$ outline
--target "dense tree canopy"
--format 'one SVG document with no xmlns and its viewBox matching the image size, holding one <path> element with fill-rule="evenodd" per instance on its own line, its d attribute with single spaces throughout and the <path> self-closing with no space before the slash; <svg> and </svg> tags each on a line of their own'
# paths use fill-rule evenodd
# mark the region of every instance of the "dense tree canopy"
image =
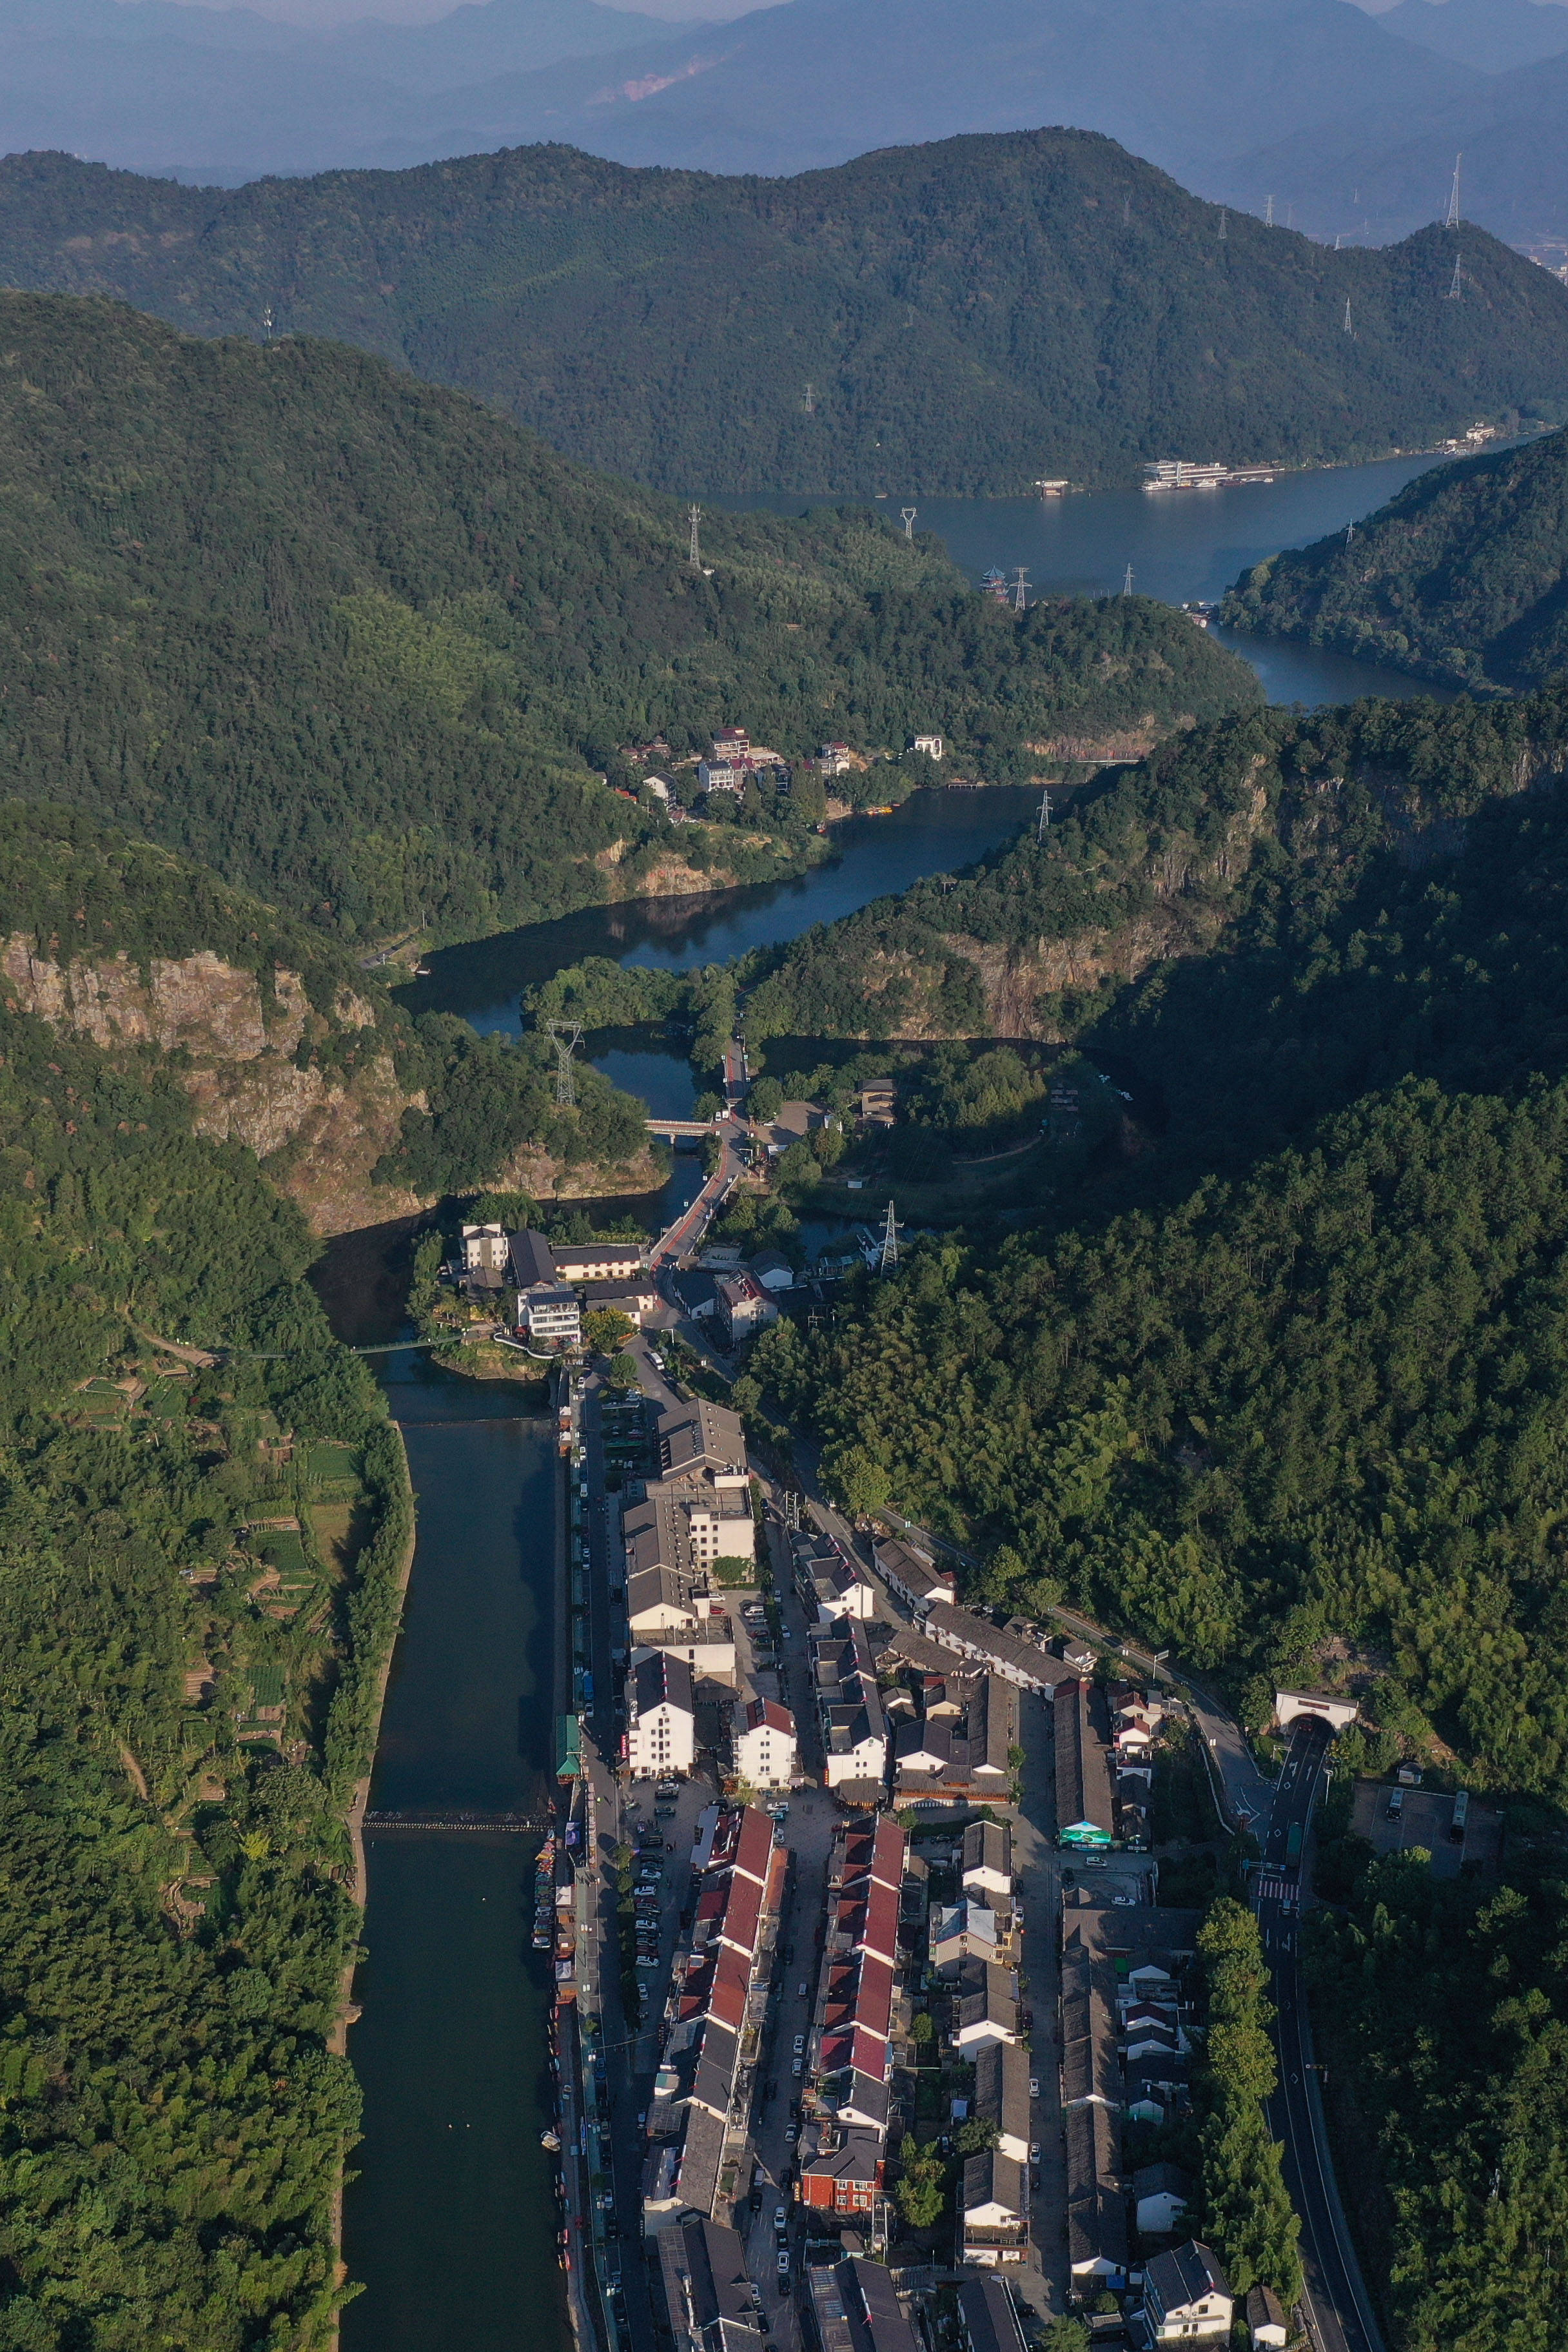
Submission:
<svg viewBox="0 0 1568 2352">
<path fill-rule="evenodd" d="M 1561 675 L 1568 651 L 1568 437 L 1559 432 L 1536 444 L 1465 460 L 1424 475 L 1355 529 L 1255 566 L 1237 582 L 1222 609 L 1234 626 L 1300 638 L 1479 690 L 1535 687 Z"/>
<path fill-rule="evenodd" d="M 1258 698 L 1247 667 L 1164 607 L 1075 603 L 1018 617 L 977 596 L 931 542 L 908 543 L 871 515 L 710 517 L 701 570 L 689 562 L 682 509 L 565 463 L 503 418 L 335 344 L 201 342 L 110 303 L 0 295 L 0 751 L 11 792 L 51 800 L 178 849 L 352 940 L 395 930 L 475 935 L 630 890 L 660 854 L 712 859 L 709 839 L 605 787 L 620 746 L 664 732 L 677 759 L 705 749 L 717 725 L 738 722 L 784 755 L 814 753 L 827 732 L 895 754 L 926 727 L 949 736 L 957 756 L 1002 780 L 1033 766 L 1027 745 L 1069 726 L 1169 725 Z M 806 856 L 810 837 L 785 798 L 718 835 L 730 872 L 758 880 Z"/>
<path fill-rule="evenodd" d="M 269 311 L 279 332 L 338 337 L 487 399 L 574 457 L 669 490 L 1026 494 L 1039 477 L 1124 482 L 1143 461 L 1178 456 L 1237 462 L 1323 463 L 1426 446 L 1523 405 L 1558 420 L 1568 364 L 1568 297 L 1550 277 L 1479 229 L 1426 230 L 1390 248 L 1342 251 L 1198 199 L 1109 138 L 1058 127 L 891 148 L 786 180 L 626 168 L 559 145 L 522 147 L 401 171 L 264 179 L 237 189 L 179 186 L 54 154 L 14 155 L 0 169 L 0 279 L 21 288 L 116 295 L 197 332 L 258 334 Z M 1457 251 L 1465 268 L 1465 300 L 1446 301 Z"/>
<path fill-rule="evenodd" d="M 195 1140 L 184 1096 L 155 1066 L 112 1060 L 14 1013 L 0 1010 L 0 1215 L 5 1271 L 0 1406 L 0 2183 L 1 2336 L 21 2352 L 132 2352 L 174 2341 L 244 2351 L 324 2343 L 337 2294 L 331 2243 L 332 2184 L 357 2123 L 357 2090 L 346 2062 L 328 2047 L 359 1916 L 344 1892 L 343 1805 L 368 1761 L 375 1677 L 391 1644 L 410 1505 L 401 1452 L 364 1366 L 334 1345 L 302 1273 L 312 1246 L 298 1213 L 269 1192 L 247 1151 Z M 238 1351 L 225 1365 L 189 1372 L 149 1347 L 147 1336 Z M 327 1496 L 358 1507 L 364 1539 L 350 1553 L 335 1549 L 316 1509 Z M 259 1536 L 253 1522 L 281 1517 L 299 1534 Z"/>
</svg>

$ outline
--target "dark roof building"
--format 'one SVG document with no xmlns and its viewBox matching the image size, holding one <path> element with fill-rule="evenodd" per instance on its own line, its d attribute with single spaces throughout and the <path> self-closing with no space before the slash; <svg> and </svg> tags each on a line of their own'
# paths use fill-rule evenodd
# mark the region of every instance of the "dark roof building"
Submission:
<svg viewBox="0 0 1568 2352">
<path fill-rule="evenodd" d="M 682 2216 L 678 2225 L 658 2233 L 659 2275 L 669 2327 L 679 2352 L 761 2352 L 762 2339 L 742 2241 L 733 2230 L 692 2211 Z"/>
<path fill-rule="evenodd" d="M 812 2266 L 806 2273 L 809 2305 L 818 2352 L 918 2352 L 917 2340 L 896 2294 L 890 2273 L 885 2267 L 860 2255 L 830 2264 Z"/>
<path fill-rule="evenodd" d="M 1013 2299 L 1003 2281 L 993 2273 L 962 2280 L 957 2289 L 961 2330 L 967 2352 L 1025 2352 L 1024 2340 Z"/>
<path fill-rule="evenodd" d="M 1056 1799 L 1058 1845 L 1070 1848 L 1105 1848 L 1115 1843 L 1115 1823 L 1107 1746 L 1094 1719 L 1092 1685 L 1075 1677 L 1057 1686 L 1054 1702 Z"/>
</svg>

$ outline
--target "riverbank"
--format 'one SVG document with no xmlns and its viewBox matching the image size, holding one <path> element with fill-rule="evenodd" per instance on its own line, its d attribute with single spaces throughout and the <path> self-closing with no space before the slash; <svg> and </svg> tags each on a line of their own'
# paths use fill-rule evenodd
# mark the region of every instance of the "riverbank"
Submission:
<svg viewBox="0 0 1568 2352">
<path fill-rule="evenodd" d="M 357 1781 L 346 1818 L 353 1859 L 349 1891 L 363 1917 L 366 1900 L 367 1873 L 363 1830 L 388 1685 L 417 1543 L 417 1517 L 412 1476 L 403 1433 L 392 1421 L 401 1468 L 402 1497 L 407 1509 L 407 1530 L 395 1571 L 396 1610 L 393 1628 L 375 1675 L 370 1753 L 363 1773 Z M 354 1950 L 346 1961 L 341 1979 L 337 2016 L 327 2044 L 331 2055 L 347 2058 L 347 2033 L 361 2013 L 353 1997 L 360 1962 L 357 1937 Z M 343 2256 L 343 2198 L 350 2146 L 346 2141 L 340 2147 L 331 2208 L 331 2229 L 335 2289 L 340 2295 L 348 2284 L 348 2267 Z M 339 2352 L 341 2341 L 341 2306 L 335 2309 L 330 2340 L 331 2352 Z"/>
</svg>

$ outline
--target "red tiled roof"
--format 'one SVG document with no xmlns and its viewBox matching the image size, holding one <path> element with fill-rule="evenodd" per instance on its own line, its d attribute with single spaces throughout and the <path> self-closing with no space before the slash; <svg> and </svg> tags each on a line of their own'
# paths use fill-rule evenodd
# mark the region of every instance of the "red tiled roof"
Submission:
<svg viewBox="0 0 1568 2352">
<path fill-rule="evenodd" d="M 722 1924 L 720 1932 L 724 1941 L 750 1955 L 755 1951 L 764 1889 L 754 1880 L 737 1872 L 731 1878 Z"/>
<path fill-rule="evenodd" d="M 740 1954 L 727 1948 L 721 1953 L 713 1976 L 711 1991 L 708 2005 L 710 2013 L 739 2033 L 744 2021 L 750 1979 L 748 1965 Z"/>
<path fill-rule="evenodd" d="M 773 1843 L 773 1826 L 768 1817 L 758 1809 L 747 1807 L 742 1816 L 740 1833 L 735 1852 L 734 1867 L 761 1882 L 765 1881 Z"/>
<path fill-rule="evenodd" d="M 857 1938 L 860 1947 L 889 1962 L 895 1957 L 900 1909 L 900 1895 L 898 1888 L 875 1882 Z"/>
<path fill-rule="evenodd" d="M 863 1964 L 856 2008 L 857 2023 L 885 2040 L 889 2031 L 894 1985 L 893 1970 L 887 1964 L 868 1955 Z"/>
</svg>

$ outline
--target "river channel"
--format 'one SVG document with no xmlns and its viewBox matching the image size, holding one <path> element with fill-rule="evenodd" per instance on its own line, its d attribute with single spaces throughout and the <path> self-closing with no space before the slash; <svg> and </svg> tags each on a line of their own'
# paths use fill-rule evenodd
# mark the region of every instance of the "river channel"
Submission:
<svg viewBox="0 0 1568 2352">
<path fill-rule="evenodd" d="M 345 2201 L 345 2258 L 363 2291 L 343 2314 L 343 2352 L 561 2352 L 568 2338 L 554 2244 L 552 2169 L 538 2137 L 551 2119 L 547 1963 L 530 1949 L 532 1841 L 506 1833 L 372 1831 L 361 2018 L 349 2042 L 365 2097 L 364 2134 Z M 374 1811 L 534 1811 L 551 1769 L 552 1464 L 550 1430 L 521 1391 L 460 1381 L 410 1351 L 389 1359 L 386 1391 L 407 1445 L 418 1499 L 418 1544 L 381 1735 L 372 1801 Z M 484 1029 L 515 1030 L 522 990 L 585 955 L 683 970 L 788 940 L 918 878 L 980 858 L 1033 816 L 1032 793 L 923 793 L 890 817 L 853 819 L 835 831 L 835 861 L 795 882 L 691 898 L 600 908 L 433 956 L 431 974 L 402 993 L 410 1009 L 458 1012 Z M 1433 461 L 1404 460 L 1215 493 L 1111 494 L 1052 501 L 930 501 L 918 516 L 972 572 L 1024 565 L 1035 589 L 1115 589 L 1131 562 L 1138 587 L 1175 601 L 1213 598 L 1249 562 L 1345 526 Z M 1416 681 L 1303 648 L 1272 648 L 1237 639 L 1274 700 L 1320 704 L 1371 692 L 1421 694 Z M 597 1066 L 666 1116 L 689 1108 L 693 1084 L 683 1054 L 637 1039 L 604 1043 Z M 342 1336 L 366 1341 L 395 1336 L 373 1294 L 372 1257 L 347 1238 L 323 1259 L 323 1287 Z M 660 1218 L 696 1191 L 698 1162 L 678 1155 Z"/>
</svg>

